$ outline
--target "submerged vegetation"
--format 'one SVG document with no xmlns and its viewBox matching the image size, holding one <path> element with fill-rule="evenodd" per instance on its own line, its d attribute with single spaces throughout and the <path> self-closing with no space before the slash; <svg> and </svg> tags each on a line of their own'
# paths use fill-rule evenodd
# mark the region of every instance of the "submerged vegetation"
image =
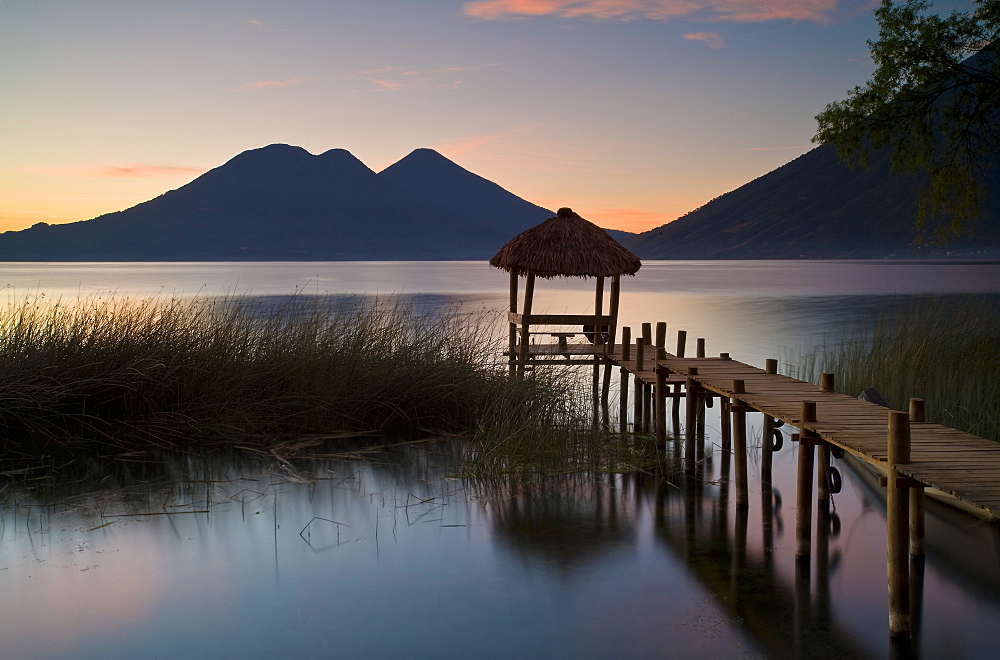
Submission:
<svg viewBox="0 0 1000 660">
<path fill-rule="evenodd" d="M 69 303 L 33 299 L 9 304 L 0 317 L 0 466 L 70 458 L 135 458 L 159 451 L 199 451 L 215 446 L 241 447 L 270 454 L 281 461 L 303 448 L 337 437 L 376 431 L 400 436 L 459 435 L 469 439 L 465 472 L 473 476 L 554 473 L 615 465 L 628 458 L 608 435 L 595 430 L 580 387 L 570 374 L 548 369 L 511 382 L 493 317 L 486 313 L 428 309 L 398 299 L 342 298 L 296 296 L 279 303 L 250 298 L 194 299 L 93 298 Z"/>
<path fill-rule="evenodd" d="M 870 386 L 878 389 L 893 408 L 906 411 L 910 396 L 925 399 L 926 419 L 1000 442 L 1000 299 L 985 296 L 972 298 L 941 295 L 918 297 L 896 301 L 883 309 L 871 330 L 844 337 L 833 345 L 816 351 L 805 361 L 805 376 L 816 380 L 820 372 L 835 373 L 837 390 L 855 396 Z"/>
</svg>

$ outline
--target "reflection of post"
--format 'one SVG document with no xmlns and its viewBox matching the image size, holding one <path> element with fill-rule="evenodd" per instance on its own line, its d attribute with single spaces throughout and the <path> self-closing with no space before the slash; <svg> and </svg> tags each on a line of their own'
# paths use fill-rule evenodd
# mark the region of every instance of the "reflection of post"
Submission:
<svg viewBox="0 0 1000 660">
<path fill-rule="evenodd" d="M 762 528 L 762 547 L 765 558 L 765 562 L 769 567 L 773 558 L 774 536 L 774 493 L 772 484 L 766 480 L 761 483 L 761 506 Z"/>
<path fill-rule="evenodd" d="M 814 433 L 806 429 L 803 424 L 816 421 L 816 401 L 802 401 L 800 417 L 800 440 L 798 450 L 798 467 L 796 501 L 795 606 L 795 618 L 794 629 L 796 656 L 802 656 L 802 639 L 806 620 L 809 618 L 810 572 L 812 513 L 812 490 L 815 438 Z"/>
<path fill-rule="evenodd" d="M 732 605 L 736 611 L 740 611 L 739 600 L 739 583 L 742 571 L 746 564 L 748 525 L 748 509 L 737 509 L 735 516 L 735 529 L 733 543 L 733 552 L 731 564 L 731 573 L 730 596 Z"/>
<path fill-rule="evenodd" d="M 740 395 L 745 393 L 745 382 L 741 380 L 733 380 L 734 399 L 733 414 L 733 428 L 734 460 L 736 473 L 735 478 L 736 498 L 737 510 L 747 509 L 749 505 L 748 492 L 747 450 L 746 415 L 746 405 L 740 400 Z"/>
<path fill-rule="evenodd" d="M 803 426 L 800 426 L 800 439 L 798 451 L 798 466 L 796 504 L 796 557 L 809 557 L 811 553 L 812 495 L 813 470 L 814 456 L 814 435 Z M 801 408 L 801 423 L 816 422 L 816 401 L 802 401 Z"/>
<path fill-rule="evenodd" d="M 895 469 L 897 465 L 904 465 L 910 463 L 910 431 L 908 413 L 889 411 L 887 441 L 888 446 L 887 459 L 889 466 L 887 481 L 887 568 L 888 576 L 890 649 L 902 657 L 909 657 L 911 649 L 909 613 L 909 553 L 908 506 L 909 500 L 906 485 L 900 483 L 903 475 Z"/>
<path fill-rule="evenodd" d="M 690 367 L 685 385 L 686 395 L 685 445 L 685 469 L 690 472 L 695 469 L 695 447 L 698 404 L 698 383 L 693 377 L 697 375 L 698 371 L 696 367 Z"/>
</svg>

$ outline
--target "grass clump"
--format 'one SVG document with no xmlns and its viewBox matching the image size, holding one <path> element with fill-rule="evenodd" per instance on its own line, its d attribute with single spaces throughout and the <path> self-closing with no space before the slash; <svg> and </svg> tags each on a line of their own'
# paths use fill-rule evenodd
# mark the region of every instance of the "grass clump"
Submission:
<svg viewBox="0 0 1000 660">
<path fill-rule="evenodd" d="M 0 458 L 29 460 L 66 451 L 110 455 L 139 451 L 189 449 L 219 442 L 262 447 L 346 431 L 426 431 L 475 435 L 485 419 L 501 415 L 524 422 L 540 408 L 559 405 L 558 393 L 534 378 L 511 384 L 492 323 L 483 314 L 423 312 L 398 300 L 346 299 L 298 296 L 278 304 L 251 298 L 199 299 L 160 299 L 100 298 L 53 304 L 37 299 L 8 304 L 0 318 Z"/>
<path fill-rule="evenodd" d="M 804 373 L 816 380 L 820 372 L 834 372 L 838 391 L 856 396 L 868 387 L 876 387 L 894 409 L 906 410 L 910 396 L 924 398 L 928 420 L 1000 442 L 1000 299 L 991 296 L 965 297 L 939 295 L 896 300 L 883 309 L 870 331 L 844 337 L 833 345 L 816 351 L 804 361 Z"/>
</svg>

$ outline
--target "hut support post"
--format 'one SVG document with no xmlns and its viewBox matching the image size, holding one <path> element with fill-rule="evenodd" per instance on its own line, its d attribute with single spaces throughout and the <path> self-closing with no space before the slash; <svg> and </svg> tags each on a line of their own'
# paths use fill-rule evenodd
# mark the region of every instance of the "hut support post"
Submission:
<svg viewBox="0 0 1000 660">
<path fill-rule="evenodd" d="M 509 325 L 509 370 L 511 379 L 516 376 L 518 359 L 517 348 L 517 324 L 511 321 Z M 512 269 L 510 272 L 509 291 L 509 311 L 513 314 L 517 314 L 518 304 L 518 276 L 516 270 Z"/>
<path fill-rule="evenodd" d="M 521 325 L 521 340 L 518 373 L 521 377 L 525 372 L 528 360 L 529 344 L 529 336 L 530 326 L 526 318 Z M 534 271 L 528 271 L 525 292 L 524 310 L 523 315 L 527 317 L 531 314 L 535 276 Z"/>
<path fill-rule="evenodd" d="M 619 311 L 620 287 L 620 275 L 614 275 L 612 279 L 610 292 L 609 313 L 611 320 L 610 324 L 607 330 L 607 336 L 606 351 L 614 351 L 617 334 L 617 323 Z M 602 386 L 602 398 L 603 404 L 607 409 L 610 393 L 610 386 L 612 370 L 612 362 L 606 358 L 604 376 Z"/>
<path fill-rule="evenodd" d="M 888 579 L 890 648 L 908 656 L 910 649 L 909 538 L 909 498 L 907 485 L 901 483 L 903 475 L 896 470 L 896 466 L 908 464 L 910 460 L 910 429 L 909 414 L 890 410 L 888 420 L 887 443 L 887 460 L 889 467 L 887 482 L 887 518 L 887 567 Z"/>
<path fill-rule="evenodd" d="M 602 361 L 595 356 L 593 368 L 594 423 L 596 428 L 598 424 L 598 417 L 602 416 L 606 423 L 607 415 L 607 402 L 603 395 L 601 372 Z M 596 278 L 594 315 L 603 316 L 604 290 L 605 277 L 601 276 Z M 593 329 L 594 345 L 602 348 L 606 351 L 604 327 L 596 324 Z"/>
</svg>

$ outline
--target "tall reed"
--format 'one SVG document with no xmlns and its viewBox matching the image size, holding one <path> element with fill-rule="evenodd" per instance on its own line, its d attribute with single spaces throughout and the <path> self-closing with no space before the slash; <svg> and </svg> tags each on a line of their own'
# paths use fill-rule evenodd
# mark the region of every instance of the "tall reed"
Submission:
<svg viewBox="0 0 1000 660">
<path fill-rule="evenodd" d="M 510 384 L 493 324 L 484 314 L 426 313 L 399 300 L 343 299 L 297 296 L 276 305 L 251 298 L 199 299 L 94 298 L 63 303 L 33 299 L 9 304 L 0 314 L 0 459 L 40 456 L 66 450 L 111 453 L 159 448 L 188 448 L 221 441 L 268 446 L 295 436 L 369 430 L 429 431 L 472 434 L 485 415 L 496 415 L 498 407 L 516 419 L 525 409 L 521 401 L 543 401 L 546 396 L 533 380 Z"/>
<path fill-rule="evenodd" d="M 892 407 L 905 411 L 909 397 L 925 398 L 928 420 L 1000 441 L 1000 300 L 990 296 L 969 297 L 938 295 L 895 300 L 881 311 L 871 331 L 846 336 L 829 346 L 818 349 L 802 362 L 806 377 L 818 378 L 820 372 L 835 372 L 837 390 L 855 396 L 868 387 L 876 387 Z"/>
</svg>

